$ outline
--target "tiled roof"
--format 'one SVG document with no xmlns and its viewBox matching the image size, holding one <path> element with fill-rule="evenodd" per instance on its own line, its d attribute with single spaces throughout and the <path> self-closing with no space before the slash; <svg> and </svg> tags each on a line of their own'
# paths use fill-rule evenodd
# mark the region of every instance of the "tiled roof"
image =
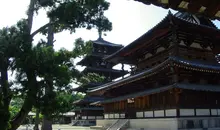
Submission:
<svg viewBox="0 0 220 130">
<path fill-rule="evenodd" d="M 146 76 L 153 75 L 157 73 L 159 73 L 159 71 L 167 67 L 170 62 L 171 61 L 175 61 L 173 62 L 182 66 L 179 67 L 184 67 L 189 66 L 193 68 L 191 69 L 198 68 L 196 71 L 203 71 L 202 69 L 205 69 L 210 70 L 206 72 L 214 72 L 213 70 L 217 70 L 216 74 L 217 73 L 220 73 L 220 64 L 210 64 L 205 62 L 197 61 L 191 61 L 184 59 L 180 57 L 178 57 L 170 56 L 167 60 L 160 64 L 150 69 L 145 70 L 137 74 L 129 76 L 129 77 L 113 82 L 111 82 L 106 84 L 100 85 L 102 86 L 97 87 L 97 89 L 90 90 L 87 92 L 94 92 L 100 90 L 107 89 L 111 89 L 112 86 L 116 87 L 119 86 L 124 83 L 125 84 L 129 84 L 127 83 L 133 82 L 146 77 Z M 189 67 L 188 69 L 190 69 Z M 205 72 L 207 71 L 204 71 Z"/>
<path fill-rule="evenodd" d="M 220 85 L 209 85 L 193 84 L 184 84 L 178 83 L 180 84 L 175 84 L 162 87 L 151 89 L 150 89 L 143 91 L 132 94 L 127 95 L 118 97 L 105 100 L 98 102 L 99 103 L 107 103 L 120 101 L 129 99 L 139 97 L 153 94 L 163 92 L 173 88 L 178 88 L 191 90 L 200 91 L 205 91 L 216 92 L 220 92 Z"/>
</svg>

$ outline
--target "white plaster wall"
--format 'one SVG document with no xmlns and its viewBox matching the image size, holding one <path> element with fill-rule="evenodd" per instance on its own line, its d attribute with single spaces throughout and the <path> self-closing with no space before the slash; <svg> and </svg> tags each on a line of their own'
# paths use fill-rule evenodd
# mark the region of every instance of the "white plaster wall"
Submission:
<svg viewBox="0 0 220 130">
<path fill-rule="evenodd" d="M 162 119 L 131 119 L 129 123 L 130 123 L 130 128 L 135 129 L 145 128 L 147 130 L 176 130 L 178 129 L 178 125 L 177 120 L 176 118 L 169 119 L 166 118 Z"/>
<path fill-rule="evenodd" d="M 114 117 L 115 118 L 119 119 L 117 118 L 119 118 L 119 114 L 115 114 Z"/>
<path fill-rule="evenodd" d="M 104 116 L 105 119 L 108 119 L 109 117 L 108 113 L 107 115 L 106 113 Z"/>
<path fill-rule="evenodd" d="M 196 109 L 196 115 L 200 116 L 205 115 L 210 115 L 210 110 L 208 109 Z"/>
<path fill-rule="evenodd" d="M 139 118 L 143 118 L 143 114 L 145 113 L 142 112 L 136 112 L 136 117 Z"/>
<path fill-rule="evenodd" d="M 82 116 L 82 119 L 87 119 L 87 116 Z"/>
<path fill-rule="evenodd" d="M 219 116 L 220 114 L 220 109 L 217 109 L 217 112 Z"/>
<path fill-rule="evenodd" d="M 95 116 L 88 116 L 88 119 L 95 119 Z"/>
<path fill-rule="evenodd" d="M 153 111 L 145 111 L 144 114 L 145 117 L 153 117 Z"/>
<path fill-rule="evenodd" d="M 164 117 L 164 110 L 156 110 L 158 111 L 154 111 L 154 116 L 157 117 Z"/>
<path fill-rule="evenodd" d="M 168 117 L 173 116 L 177 116 L 177 112 L 176 109 L 172 109 L 168 110 L 165 110 L 166 116 Z"/>
<path fill-rule="evenodd" d="M 125 114 L 123 113 L 121 113 L 120 116 L 120 118 L 123 118 L 121 119 L 125 118 Z"/>
<path fill-rule="evenodd" d="M 114 114 L 109 114 L 109 118 L 111 119 L 114 118 Z"/>
<path fill-rule="evenodd" d="M 218 115 L 217 109 L 211 109 L 211 115 Z"/>
<path fill-rule="evenodd" d="M 194 109 L 180 109 L 180 116 L 194 116 Z"/>
</svg>

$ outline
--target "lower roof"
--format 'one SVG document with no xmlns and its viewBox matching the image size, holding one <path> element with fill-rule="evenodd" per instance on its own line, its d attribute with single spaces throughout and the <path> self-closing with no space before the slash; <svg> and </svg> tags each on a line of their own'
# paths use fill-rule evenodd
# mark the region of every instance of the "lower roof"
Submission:
<svg viewBox="0 0 220 130">
<path fill-rule="evenodd" d="M 99 86 L 105 83 L 100 83 L 90 82 L 90 83 L 83 85 L 80 86 L 76 88 L 73 88 L 72 91 L 78 92 L 82 92 L 86 93 L 86 91 L 97 86 Z"/>
<path fill-rule="evenodd" d="M 71 111 L 75 111 L 86 110 L 95 110 L 93 111 L 97 110 L 96 111 L 100 110 L 104 110 L 104 108 L 102 107 L 83 107 L 81 108 L 76 108 Z"/>
<path fill-rule="evenodd" d="M 145 96 L 157 93 L 163 92 L 169 90 L 173 88 L 177 88 L 190 90 L 199 91 L 205 91 L 216 92 L 220 92 L 220 85 L 211 85 L 195 84 L 179 83 L 174 83 L 176 84 L 169 85 L 162 87 L 150 89 L 143 91 L 132 94 L 127 95 L 114 98 L 108 99 L 103 101 L 97 102 L 95 103 L 99 103 L 99 104 L 115 102 L 129 99 L 139 97 Z"/>
<path fill-rule="evenodd" d="M 107 83 L 88 91 L 89 92 L 93 92 L 103 90 L 107 90 L 111 89 L 112 86 L 116 87 L 121 85 L 122 84 L 127 84 L 136 81 L 145 77 L 148 75 L 154 74 L 159 71 L 157 70 L 163 69 L 172 62 L 176 65 L 180 67 L 181 67 L 194 70 L 197 71 L 207 72 L 214 73 L 220 73 L 220 64 L 214 63 L 212 64 L 204 62 L 197 61 L 193 61 L 187 60 L 183 58 L 175 56 L 170 56 L 169 58 L 162 63 L 154 67 L 143 71 L 137 74 L 129 76 L 123 79 L 113 82 Z"/>
<path fill-rule="evenodd" d="M 80 99 L 72 103 L 76 105 L 77 104 L 85 104 L 93 102 L 105 100 L 104 99 L 103 97 L 91 96 L 87 96 L 82 99 Z"/>
</svg>

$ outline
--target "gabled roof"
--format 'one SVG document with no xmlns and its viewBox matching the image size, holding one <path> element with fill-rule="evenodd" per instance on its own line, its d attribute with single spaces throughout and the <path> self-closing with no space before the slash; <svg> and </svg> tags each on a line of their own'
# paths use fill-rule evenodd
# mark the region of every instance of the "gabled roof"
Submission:
<svg viewBox="0 0 220 130">
<path fill-rule="evenodd" d="M 97 102 L 95 102 L 99 104 L 115 102 L 129 99 L 139 97 L 145 96 L 157 93 L 163 92 L 169 90 L 173 88 L 177 88 L 190 90 L 199 91 L 205 91 L 216 92 L 220 92 L 220 86 L 218 85 L 210 85 L 194 84 L 190 84 L 180 83 L 176 83 L 178 84 L 174 84 L 161 87 L 157 88 L 150 89 L 143 91 L 127 95 L 114 98 L 108 99 L 101 101 Z"/>
<path fill-rule="evenodd" d="M 175 22 L 181 23 L 185 23 L 194 27 L 201 28 L 205 33 L 207 29 L 208 30 L 211 31 L 206 33 L 214 32 L 218 32 L 220 35 L 220 30 L 218 30 L 211 20 L 203 17 L 199 16 L 192 15 L 188 13 L 185 13 L 179 12 L 174 15 L 169 11 L 168 15 L 151 29 L 144 34 L 140 37 L 128 45 L 122 48 L 116 52 L 109 56 L 105 56 L 104 60 L 116 62 L 121 61 L 123 58 L 127 58 L 128 57 L 127 54 L 130 54 L 128 53 L 133 52 L 141 48 L 154 40 L 158 39 L 164 35 L 171 31 L 169 27 L 172 24 L 176 24 Z M 144 43 L 142 42 L 144 39 Z"/>
<path fill-rule="evenodd" d="M 139 73 L 117 81 L 104 84 L 98 87 L 96 87 L 92 90 L 87 91 L 89 92 L 93 92 L 101 90 L 107 90 L 118 87 L 118 86 L 122 86 L 122 85 L 137 81 L 138 80 L 154 75 L 158 73 L 162 70 L 168 67 L 168 65 L 169 67 L 171 62 L 178 67 L 180 67 L 197 71 L 200 71 L 210 73 L 220 73 L 220 64 L 216 63 L 217 64 L 211 64 L 203 62 L 196 61 L 192 61 L 186 60 L 180 57 L 178 57 L 170 56 L 167 60 L 156 66 L 150 69 L 145 70 Z"/>
<path fill-rule="evenodd" d="M 166 33 L 168 32 L 165 30 L 159 34 L 154 35 L 155 34 L 153 34 L 156 28 L 163 26 L 167 26 L 169 24 L 168 20 L 169 22 L 169 16 L 173 15 L 171 13 L 170 11 L 166 17 L 155 26 L 140 37 L 131 43 L 124 47 L 119 50 L 111 55 L 104 58 L 104 60 L 108 60 L 107 61 L 114 57 L 122 57 L 124 53 L 125 53 L 129 50 L 131 50 L 135 48 L 137 46 L 141 46 L 139 47 L 140 49 L 142 45 L 143 47 L 143 43 L 141 42 L 139 41 L 141 41 L 147 37 L 151 36 L 152 38 L 152 35 L 154 40 L 155 39 L 165 34 Z M 151 39 L 149 42 L 152 41 Z M 166 23 L 168 24 L 163 24 Z"/>
</svg>

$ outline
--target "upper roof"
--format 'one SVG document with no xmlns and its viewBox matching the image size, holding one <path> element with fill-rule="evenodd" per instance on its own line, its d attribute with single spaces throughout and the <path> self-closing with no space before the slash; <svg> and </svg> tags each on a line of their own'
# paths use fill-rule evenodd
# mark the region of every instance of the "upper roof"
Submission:
<svg viewBox="0 0 220 130">
<path fill-rule="evenodd" d="M 101 37 L 100 36 L 97 40 L 93 41 L 91 41 L 95 44 L 103 45 L 107 46 L 118 47 L 123 47 L 123 45 L 119 44 L 112 43 L 105 40 Z"/>
<path fill-rule="evenodd" d="M 186 24 L 186 26 L 191 26 L 198 29 L 202 30 L 201 33 L 213 34 L 217 32 L 218 33 L 220 34 L 220 30 L 218 30 L 216 26 L 213 24 L 211 20 L 204 17 L 200 16 L 193 15 L 185 12 L 179 12 L 174 15 L 169 11 L 168 15 L 157 24 L 155 26 L 140 37 L 128 45 L 116 52 L 111 55 L 104 58 L 105 60 L 114 62 L 118 62 L 122 60 L 124 58 L 122 57 L 130 58 L 126 56 L 128 55 L 128 54 L 137 50 L 141 48 L 154 40 L 158 39 L 166 34 L 172 30 L 169 28 L 170 24 L 174 24 L 174 25 L 182 23 Z M 144 44 L 143 42 L 144 40 Z"/>
<path fill-rule="evenodd" d="M 148 5 L 149 4 L 153 4 L 160 7 L 167 9 L 169 8 L 180 11 L 184 11 L 189 12 L 194 14 L 198 14 L 209 17 L 209 18 L 214 19 L 219 19 L 220 17 L 220 1 L 218 0 L 136 0 L 134 1 L 138 1 Z"/>
</svg>

